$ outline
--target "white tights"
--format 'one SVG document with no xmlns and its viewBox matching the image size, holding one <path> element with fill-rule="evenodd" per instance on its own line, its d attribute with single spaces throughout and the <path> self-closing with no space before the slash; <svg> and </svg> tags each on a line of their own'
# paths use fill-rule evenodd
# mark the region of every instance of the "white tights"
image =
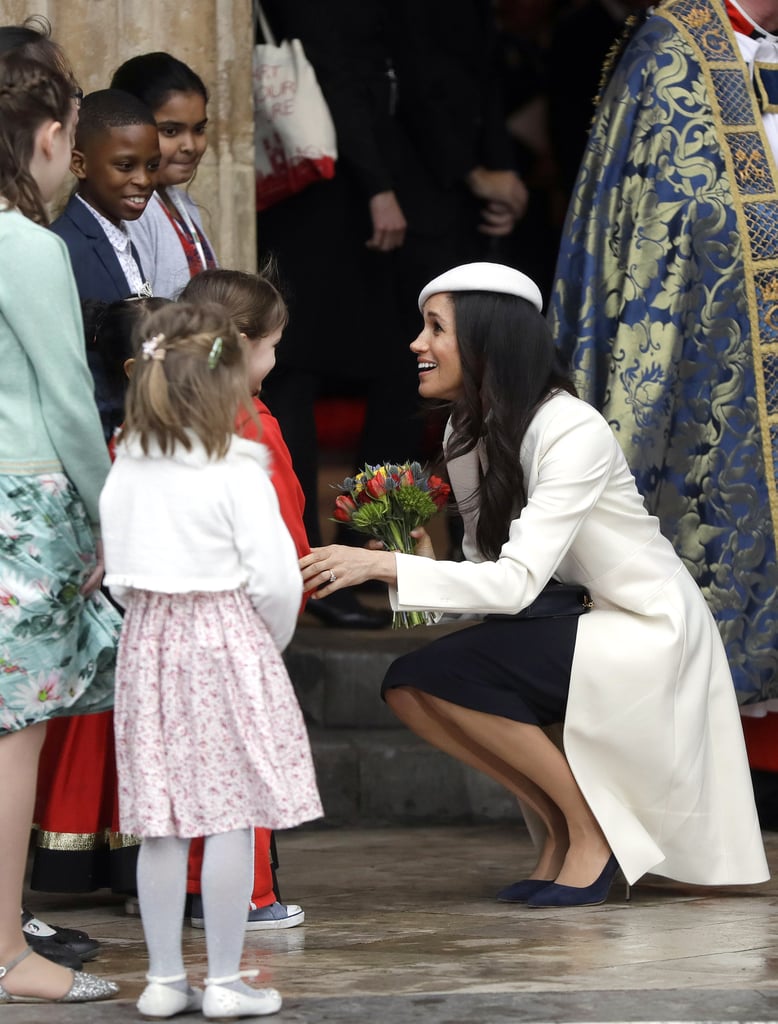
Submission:
<svg viewBox="0 0 778 1024">
<path fill-rule="evenodd" d="M 215 978 L 232 976 L 239 972 L 244 939 L 246 914 L 251 894 L 253 878 L 252 830 L 248 828 L 205 837 L 201 882 L 209 976 Z M 167 836 L 144 839 L 139 852 L 137 871 L 137 885 L 144 933 L 149 956 L 149 975 L 160 979 L 185 975 L 182 951 L 182 928 L 185 905 L 189 839 Z M 175 985 L 186 989 L 186 981 Z"/>
</svg>

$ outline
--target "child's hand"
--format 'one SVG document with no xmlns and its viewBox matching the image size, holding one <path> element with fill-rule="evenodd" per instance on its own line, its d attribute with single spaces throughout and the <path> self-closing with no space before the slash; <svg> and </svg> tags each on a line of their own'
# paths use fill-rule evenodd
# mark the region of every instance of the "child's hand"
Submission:
<svg viewBox="0 0 778 1024">
<path fill-rule="evenodd" d="M 430 558 L 435 561 L 436 557 L 431 539 L 428 533 L 422 526 L 410 532 L 416 542 L 414 552 L 415 555 Z"/>
<path fill-rule="evenodd" d="M 80 589 L 80 593 L 85 597 L 90 595 L 100 587 L 104 574 L 104 558 L 102 540 L 96 540 L 96 563 L 94 568 L 89 576 Z"/>
</svg>

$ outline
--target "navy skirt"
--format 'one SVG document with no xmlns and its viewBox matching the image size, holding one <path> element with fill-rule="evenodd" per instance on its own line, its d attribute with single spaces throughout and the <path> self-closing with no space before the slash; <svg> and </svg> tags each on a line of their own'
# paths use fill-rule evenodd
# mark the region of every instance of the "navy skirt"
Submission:
<svg viewBox="0 0 778 1024">
<path fill-rule="evenodd" d="M 381 695 L 384 699 L 388 690 L 398 687 L 410 687 L 460 706 L 518 721 L 543 726 L 564 721 L 579 615 L 556 618 L 511 619 L 486 619 L 477 624 L 446 635 L 417 650 L 398 658 L 390 665 L 382 685 Z"/>
</svg>

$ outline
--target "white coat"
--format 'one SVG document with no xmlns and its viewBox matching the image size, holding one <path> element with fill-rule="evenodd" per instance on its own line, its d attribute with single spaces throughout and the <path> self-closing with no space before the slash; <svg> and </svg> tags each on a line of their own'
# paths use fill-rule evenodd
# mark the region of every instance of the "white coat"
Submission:
<svg viewBox="0 0 778 1024">
<path fill-rule="evenodd" d="M 594 608 L 580 617 L 564 729 L 564 747 L 572 772 L 630 883 L 648 871 L 687 882 L 711 885 L 756 883 L 769 878 L 736 698 L 722 642 L 701 592 L 643 504 L 621 450 L 604 418 L 584 401 L 558 392 L 541 407 L 527 430 L 521 454 L 528 499 L 496 561 L 484 561 L 474 543 L 477 514 L 465 514 L 464 562 L 438 562 L 410 555 L 397 555 L 397 608 L 487 613 L 515 612 L 531 603 L 551 577 L 587 585 Z M 477 451 L 448 463 L 451 485 L 459 502 L 477 487 Z"/>
</svg>

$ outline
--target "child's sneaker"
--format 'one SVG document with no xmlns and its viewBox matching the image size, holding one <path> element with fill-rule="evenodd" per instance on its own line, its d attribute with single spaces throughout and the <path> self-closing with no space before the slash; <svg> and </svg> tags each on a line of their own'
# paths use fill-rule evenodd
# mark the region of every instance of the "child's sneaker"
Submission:
<svg viewBox="0 0 778 1024">
<path fill-rule="evenodd" d="M 246 926 L 247 931 L 290 928 L 303 924 L 305 917 L 303 909 L 298 905 L 276 902 L 271 905 L 257 908 L 252 904 L 248 914 Z"/>
<path fill-rule="evenodd" d="M 252 902 L 247 916 L 246 929 L 248 931 L 291 928 L 303 924 L 305 917 L 303 909 L 298 905 L 276 902 L 268 906 L 256 907 Z M 201 895 L 192 895 L 190 923 L 192 927 L 200 929 L 204 928 L 204 920 L 202 900 Z"/>
</svg>

